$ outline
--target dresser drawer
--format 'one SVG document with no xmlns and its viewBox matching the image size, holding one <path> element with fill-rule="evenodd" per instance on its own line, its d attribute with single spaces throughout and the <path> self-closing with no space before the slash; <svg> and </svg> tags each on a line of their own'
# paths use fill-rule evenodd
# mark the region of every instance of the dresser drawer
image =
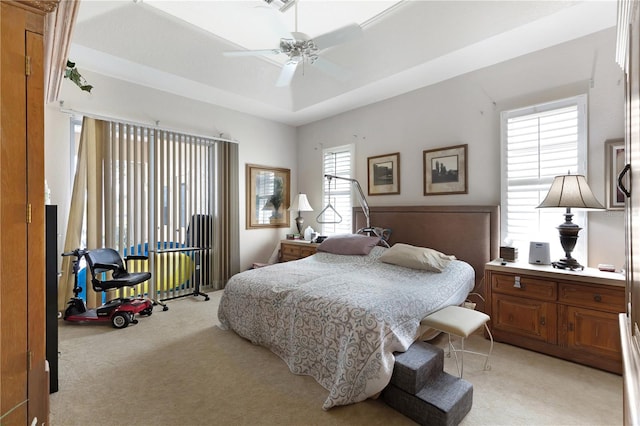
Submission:
<svg viewBox="0 0 640 426">
<path fill-rule="evenodd" d="M 592 308 L 617 313 L 625 311 L 625 298 L 624 287 L 613 287 L 593 286 L 582 284 L 559 283 L 559 301 L 563 303 Z"/>
<path fill-rule="evenodd" d="M 542 300 L 555 301 L 557 298 L 557 283 L 554 281 L 541 280 L 525 276 L 501 274 L 492 274 L 492 280 L 491 284 L 493 292 Z"/>
<path fill-rule="evenodd" d="M 286 244 L 282 244 L 281 247 L 281 251 L 283 256 L 299 257 L 301 253 L 301 247 L 299 246 Z"/>
<path fill-rule="evenodd" d="M 315 254 L 318 244 L 312 243 L 299 242 L 289 241 L 281 241 L 280 256 L 280 261 L 283 262 L 301 259 Z"/>
<path fill-rule="evenodd" d="M 316 253 L 316 248 L 314 247 L 301 247 L 300 250 L 300 257 L 303 258 L 309 256 L 310 256 Z"/>
</svg>

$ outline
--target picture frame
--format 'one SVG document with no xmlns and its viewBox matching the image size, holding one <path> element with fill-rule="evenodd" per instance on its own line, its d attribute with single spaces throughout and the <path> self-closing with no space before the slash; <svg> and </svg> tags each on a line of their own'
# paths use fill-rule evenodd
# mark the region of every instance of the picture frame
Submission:
<svg viewBox="0 0 640 426">
<path fill-rule="evenodd" d="M 246 229 L 252 229 L 286 227 L 290 227 L 290 214 L 288 210 L 290 206 L 290 169 L 265 166 L 250 164 L 246 164 Z"/>
<path fill-rule="evenodd" d="M 367 161 L 368 165 L 368 195 L 381 195 L 400 194 L 400 155 L 397 151 L 396 153 L 368 157 Z"/>
<path fill-rule="evenodd" d="M 607 210 L 623 210 L 625 206 L 625 194 L 618 188 L 617 183 L 618 176 L 625 165 L 625 146 L 623 138 L 605 140 L 605 197 L 606 201 L 605 206 Z"/>
<path fill-rule="evenodd" d="M 468 194 L 468 167 L 467 152 L 468 144 L 462 144 L 453 146 L 433 149 L 423 151 L 423 184 L 425 196 L 437 195 Z"/>
</svg>

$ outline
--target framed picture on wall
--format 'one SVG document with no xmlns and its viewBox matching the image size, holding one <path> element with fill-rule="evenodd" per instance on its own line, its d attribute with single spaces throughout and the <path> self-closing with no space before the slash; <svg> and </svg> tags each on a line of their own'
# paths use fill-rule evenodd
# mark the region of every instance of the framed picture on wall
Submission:
<svg viewBox="0 0 640 426">
<path fill-rule="evenodd" d="M 377 195 L 400 194 L 400 153 L 393 153 L 390 154 L 368 157 L 368 195 Z"/>
<path fill-rule="evenodd" d="M 246 225 L 247 229 L 275 227 L 290 227 L 290 215 L 288 209 L 290 205 L 290 170 L 288 169 L 246 164 Z"/>
<path fill-rule="evenodd" d="M 448 147 L 428 150 L 423 151 L 423 173 L 424 195 L 468 194 L 467 163 L 467 150 L 468 144 Z"/>
<path fill-rule="evenodd" d="M 606 200 L 605 207 L 609 210 L 623 210 L 625 205 L 625 196 L 621 190 L 617 187 L 617 179 L 619 174 L 625 166 L 625 154 L 624 139 L 620 138 L 605 141 L 605 196 Z"/>
</svg>

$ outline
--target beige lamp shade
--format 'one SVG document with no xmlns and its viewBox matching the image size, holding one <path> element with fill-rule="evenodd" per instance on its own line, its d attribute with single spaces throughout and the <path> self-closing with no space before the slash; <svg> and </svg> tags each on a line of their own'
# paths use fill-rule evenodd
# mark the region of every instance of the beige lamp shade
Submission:
<svg viewBox="0 0 640 426">
<path fill-rule="evenodd" d="M 547 195 L 538 208 L 547 208 L 558 207 L 588 209 L 605 209 L 593 194 L 587 183 L 586 178 L 582 175 L 563 175 L 561 176 L 556 176 Z"/>
<path fill-rule="evenodd" d="M 300 212 L 305 211 L 313 211 L 313 208 L 311 207 L 306 195 L 307 194 L 299 193 L 294 201 L 292 208 L 292 210 L 296 210 Z"/>
</svg>

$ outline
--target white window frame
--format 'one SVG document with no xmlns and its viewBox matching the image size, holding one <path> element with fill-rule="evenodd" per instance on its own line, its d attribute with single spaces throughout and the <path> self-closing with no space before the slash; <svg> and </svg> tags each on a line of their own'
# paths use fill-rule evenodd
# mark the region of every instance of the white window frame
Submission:
<svg viewBox="0 0 640 426">
<path fill-rule="evenodd" d="M 327 208 L 329 201 L 338 212 L 342 218 L 341 222 L 336 224 L 324 223 L 319 223 L 321 226 L 321 234 L 326 236 L 340 234 L 353 233 L 352 225 L 353 199 L 352 182 L 344 180 L 334 179 L 330 181 L 324 177 L 327 174 L 339 176 L 352 179 L 355 174 L 355 144 L 349 144 L 347 145 L 338 146 L 323 149 L 322 156 L 322 191 L 323 209 Z M 339 170 L 336 172 L 334 168 L 327 168 L 327 156 L 333 153 L 344 153 L 349 152 L 349 171 Z M 319 212 L 318 220 L 334 220 L 330 209 Z M 327 199 L 330 191 L 331 200 Z M 332 187 L 327 191 L 329 183 Z"/>
<path fill-rule="evenodd" d="M 522 179 L 520 183 L 514 182 L 508 183 L 508 143 L 507 124 L 509 119 L 542 113 L 571 106 L 577 106 L 577 155 L 575 167 L 556 174 L 587 174 L 588 134 L 588 99 L 586 93 L 572 97 L 522 108 L 504 111 L 501 114 L 501 234 L 505 245 L 512 244 L 519 249 L 519 259 L 528 260 L 529 242 L 549 242 L 551 255 L 551 260 L 564 257 L 564 253 L 559 241 L 559 235 L 556 227 L 564 221 L 564 209 L 535 209 L 535 215 L 538 223 L 533 219 L 527 241 L 521 237 L 516 237 L 509 235 L 508 188 L 516 186 L 529 187 L 523 191 L 539 191 L 539 204 L 546 194 L 552 183 L 554 176 L 541 176 L 537 179 Z M 575 210 L 573 221 L 583 228 L 580 232 L 577 244 L 573 252 L 573 256 L 586 262 L 588 254 L 587 249 L 588 245 L 587 218 L 586 212 Z"/>
</svg>

